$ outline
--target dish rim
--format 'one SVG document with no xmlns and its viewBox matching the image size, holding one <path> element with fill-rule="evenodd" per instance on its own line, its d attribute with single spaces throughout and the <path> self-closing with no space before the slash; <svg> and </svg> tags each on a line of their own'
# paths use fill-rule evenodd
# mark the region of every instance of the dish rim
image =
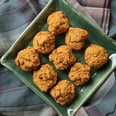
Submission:
<svg viewBox="0 0 116 116">
<path fill-rule="evenodd" d="M 34 19 L 27 27 L 23 32 L 12 45 L 6 53 L 2 56 L 0 61 L 2 65 L 3 65 L 8 68 L 8 66 L 6 66 L 5 62 L 5 58 L 9 55 L 10 51 L 12 51 L 15 47 L 17 44 L 15 43 L 18 43 L 22 37 L 32 26 L 35 22 L 36 20 L 40 20 L 37 18 L 41 17 L 42 14 L 47 10 L 50 5 L 54 0 L 49 0 L 49 2 L 47 4 L 42 10 Z M 94 26 L 99 30 L 96 26 L 91 23 L 91 21 L 90 21 L 87 19 L 85 19 L 89 21 L 89 23 L 90 23 Z M 60 114 L 58 110 L 55 108 L 56 111 Z M 112 39 L 109 41 L 114 42 Z M 65 2 L 68 0 L 63 0 Z M 69 115 L 72 115 L 70 113 L 69 111 Z M 88 99 L 90 97 L 89 95 Z M 49 102 L 48 100 L 47 104 Z M 80 14 L 82 15 L 81 12 Z M 50 103 L 49 105 L 51 105 Z M 68 4 L 69 4 L 69 3 L 68 2 Z M 73 6 L 73 8 L 74 8 L 74 7 Z M 75 8 L 75 10 L 76 10 L 76 9 Z M 79 11 L 78 12 L 79 14 Z M 101 30 L 100 29 L 100 31 L 101 31 Z M 104 32 L 103 31 L 103 33 L 104 33 Z M 110 73 L 111 73 L 111 72 L 110 71 Z M 25 82 L 24 81 L 24 83 L 25 83 Z M 96 89 L 97 89 L 97 88 L 96 87 Z M 93 94 L 93 93 L 92 92 L 92 94 Z M 74 110 L 74 112 L 75 112 L 75 111 Z"/>
</svg>

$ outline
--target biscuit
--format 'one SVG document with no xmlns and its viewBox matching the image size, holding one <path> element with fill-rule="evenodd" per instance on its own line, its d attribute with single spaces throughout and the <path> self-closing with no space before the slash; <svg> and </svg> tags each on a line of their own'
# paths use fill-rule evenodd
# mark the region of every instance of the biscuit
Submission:
<svg viewBox="0 0 116 116">
<path fill-rule="evenodd" d="M 34 83 L 41 91 L 46 92 L 56 84 L 57 80 L 57 74 L 54 70 L 52 66 L 48 64 L 43 64 L 45 65 L 42 65 L 40 69 L 35 71 L 34 70 L 33 77 L 33 81 Z"/>
<path fill-rule="evenodd" d="M 66 45 L 69 45 L 72 49 L 76 50 L 80 50 L 84 45 L 85 41 L 86 38 L 87 40 L 88 32 L 85 30 L 80 28 L 76 28 L 70 27 L 66 33 L 65 40 Z"/>
<path fill-rule="evenodd" d="M 60 46 L 52 51 L 53 52 L 49 55 L 49 59 L 52 63 L 53 61 L 54 66 L 55 64 L 56 69 L 63 70 L 67 69 L 67 68 L 75 62 L 76 62 L 76 58 L 72 52 L 72 50 L 69 46 L 63 45 L 61 46 Z"/>
<path fill-rule="evenodd" d="M 87 80 L 89 80 L 91 75 L 90 72 L 90 67 L 88 65 L 80 63 L 76 62 L 78 63 L 76 63 L 72 66 L 68 75 L 71 81 L 73 81 L 75 85 L 79 86 L 83 85 L 89 81 Z"/>
<path fill-rule="evenodd" d="M 107 64 L 108 58 L 108 53 L 104 47 L 98 45 L 92 44 L 87 48 L 86 48 L 84 56 L 85 61 L 90 67 L 95 68 L 97 69 L 102 67 L 106 62 Z"/>
<path fill-rule="evenodd" d="M 49 54 L 55 47 L 55 36 L 49 32 L 47 31 L 43 31 L 39 32 L 34 36 L 33 41 L 33 45 L 34 49 L 38 51 L 39 53 L 44 54 Z"/>
<path fill-rule="evenodd" d="M 69 23 L 68 19 L 64 13 L 63 11 L 57 11 L 55 12 L 54 12 L 48 16 L 47 20 L 48 26 L 48 30 L 54 34 L 56 35 L 59 34 L 66 32 L 69 27 Z"/>
<path fill-rule="evenodd" d="M 37 52 L 38 51 L 34 51 L 36 50 L 32 47 L 30 46 L 18 52 L 17 56 L 15 60 L 16 65 L 20 68 L 25 71 L 31 71 L 37 69 L 40 65 L 41 64 L 40 61 L 39 56 Z"/>
<path fill-rule="evenodd" d="M 66 80 L 62 80 L 58 82 L 58 84 L 51 89 L 50 94 L 55 100 L 56 102 L 63 106 L 64 105 L 65 105 L 71 102 L 75 97 L 76 92 L 75 91 L 75 87 L 70 81 Z"/>
</svg>

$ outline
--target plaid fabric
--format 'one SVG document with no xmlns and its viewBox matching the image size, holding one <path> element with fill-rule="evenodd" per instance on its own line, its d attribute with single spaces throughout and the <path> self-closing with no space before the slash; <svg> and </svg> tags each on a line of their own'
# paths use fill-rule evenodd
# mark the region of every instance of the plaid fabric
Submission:
<svg viewBox="0 0 116 116">
<path fill-rule="evenodd" d="M 116 10 L 116 6 L 115 3 L 116 5 L 116 0 L 112 0 L 111 5 L 111 16 L 110 21 L 109 32 L 109 36 L 110 36 L 114 39 L 116 40 L 116 12 L 115 14 Z"/>
<path fill-rule="evenodd" d="M 56 114 L 54 110 L 48 106 L 37 96 L 26 86 L 20 81 L 9 71 L 7 69 L 0 65 L 0 112 L 5 115 L 10 116 L 55 116 Z M 30 23 L 33 19 L 41 10 L 47 3 L 50 0 L 0 0 L 0 56 L 9 48 L 16 39 Z M 90 19 L 93 23 L 101 28 L 113 38 L 116 39 L 116 22 L 115 7 L 116 1 L 112 0 L 111 5 L 111 16 L 110 18 L 109 0 L 66 0 L 70 3 L 81 12 Z M 115 75 L 113 72 L 112 74 L 108 79 L 103 85 L 88 102 L 82 107 L 79 110 L 75 115 L 78 116 L 115 116 L 116 114 L 116 82 Z M 110 19 L 110 24 L 109 22 Z"/>
<path fill-rule="evenodd" d="M 45 5 L 46 4 L 40 3 L 43 1 L 31 0 L 0 0 L 0 56 L 4 54 L 6 51 L 13 43 L 17 38 L 24 30 L 30 23 L 41 10 Z M 35 110 L 40 109 L 39 111 L 45 107 L 48 106 L 37 96 L 26 86 L 20 81 L 9 71 L 1 65 L 0 66 L 0 112 L 17 111 L 31 110 Z"/>
<path fill-rule="evenodd" d="M 41 8 L 36 2 L 35 0 L 34 1 L 32 0 L 2 0 L 0 3 L 1 3 L 0 8 L 0 56 L 9 48 L 16 39 L 23 31 L 27 26 L 39 12 L 40 12 Z"/>
<path fill-rule="evenodd" d="M 66 0 L 70 3 L 81 12 L 91 20 L 94 22 L 92 23 L 96 23 L 95 24 L 100 26 L 104 32 L 108 33 L 109 25 L 110 13 L 109 4 L 109 0 L 95 0 L 97 1 L 93 0 Z"/>
</svg>

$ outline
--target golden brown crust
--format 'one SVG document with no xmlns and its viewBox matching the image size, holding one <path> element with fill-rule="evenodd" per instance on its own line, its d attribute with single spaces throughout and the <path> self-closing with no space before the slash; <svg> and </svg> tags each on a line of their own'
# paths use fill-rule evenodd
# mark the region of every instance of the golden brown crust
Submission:
<svg viewBox="0 0 116 116">
<path fill-rule="evenodd" d="M 63 45 L 61 46 L 60 46 L 52 51 L 53 52 L 49 55 L 49 59 L 52 63 L 53 61 L 54 66 L 55 64 L 56 69 L 63 70 L 65 70 L 66 69 L 76 61 L 76 58 L 72 52 L 72 50 L 69 46 Z"/>
<path fill-rule="evenodd" d="M 34 70 L 33 77 L 33 81 L 34 83 L 41 91 L 46 92 L 56 84 L 57 80 L 57 74 L 54 70 L 52 66 L 48 64 L 43 64 L 45 65 L 42 65 L 40 69 L 35 71 Z"/>
<path fill-rule="evenodd" d="M 57 85 L 51 89 L 50 94 L 55 100 L 55 101 L 61 105 L 64 105 L 70 103 L 75 97 L 75 86 L 71 83 L 69 82 L 71 81 L 66 80 L 63 80 L 59 81 Z"/>
<path fill-rule="evenodd" d="M 71 81 L 72 80 L 73 81 L 75 85 L 79 86 L 83 85 L 89 81 L 87 80 L 89 80 L 91 75 L 90 74 L 90 67 L 88 65 L 80 63 L 75 63 L 71 68 L 69 74 L 68 75 Z"/>
<path fill-rule="evenodd" d="M 106 49 L 101 46 L 93 44 L 92 44 L 87 48 L 86 48 L 84 56 L 86 62 L 90 67 L 97 68 L 101 68 L 108 60 L 108 54 L 106 50 L 104 50 Z"/>
<path fill-rule="evenodd" d="M 49 32 L 47 31 L 43 31 L 39 32 L 34 36 L 33 41 L 33 45 L 34 49 L 36 49 L 39 53 L 44 54 L 49 54 L 55 47 L 55 36 Z"/>
<path fill-rule="evenodd" d="M 31 71 L 37 69 L 40 65 L 41 64 L 40 61 L 39 56 L 37 52 L 38 51 L 34 51 L 36 50 L 32 47 L 30 46 L 18 52 L 17 56 L 15 60 L 16 65 L 20 68 L 25 71 Z"/>
<path fill-rule="evenodd" d="M 84 46 L 85 40 L 87 37 L 88 36 L 88 32 L 85 30 L 80 28 L 76 28 L 70 27 L 66 34 L 65 38 L 65 42 L 67 46 L 68 44 L 72 49 L 77 50 L 79 50 Z"/>
<path fill-rule="evenodd" d="M 69 23 L 68 19 L 64 13 L 63 11 L 58 11 L 54 12 L 48 16 L 47 22 L 48 24 L 48 30 L 54 34 L 57 35 L 55 34 L 60 34 L 66 32 L 69 27 Z"/>
</svg>

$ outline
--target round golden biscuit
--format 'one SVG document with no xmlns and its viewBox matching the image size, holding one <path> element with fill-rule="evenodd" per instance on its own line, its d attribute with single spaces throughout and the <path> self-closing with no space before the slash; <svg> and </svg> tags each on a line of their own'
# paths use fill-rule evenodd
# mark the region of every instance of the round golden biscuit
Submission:
<svg viewBox="0 0 116 116">
<path fill-rule="evenodd" d="M 33 41 L 33 45 L 34 49 L 38 51 L 39 53 L 44 54 L 49 54 L 55 47 L 55 36 L 49 32 L 47 31 L 43 31 L 39 32 L 34 36 Z"/>
<path fill-rule="evenodd" d="M 84 45 L 85 41 L 85 38 L 86 40 L 88 36 L 88 32 L 85 30 L 80 28 L 76 28 L 70 27 L 67 32 L 65 37 L 65 41 L 66 45 L 69 45 L 72 49 L 76 50 L 80 50 Z"/>
<path fill-rule="evenodd" d="M 72 52 L 72 48 L 71 50 L 70 46 L 63 45 L 61 46 L 60 46 L 52 51 L 53 52 L 49 55 L 49 59 L 52 63 L 53 61 L 54 66 L 55 64 L 56 69 L 63 70 L 67 69 L 67 68 L 75 62 L 76 62 L 76 58 Z"/>
<path fill-rule="evenodd" d="M 40 61 L 39 56 L 37 52 L 38 51 L 34 51 L 36 50 L 32 47 L 30 46 L 18 52 L 17 56 L 15 60 L 16 65 L 20 68 L 25 71 L 31 71 L 37 69 L 40 65 L 41 64 Z"/>
<path fill-rule="evenodd" d="M 43 64 L 39 70 L 35 70 L 33 74 L 33 81 L 34 83 L 41 91 L 46 92 L 56 84 L 57 80 L 57 74 L 54 70 L 52 66 L 48 64 L 44 64 L 44 66 Z"/>
<path fill-rule="evenodd" d="M 64 13 L 63 11 L 57 11 L 55 12 L 54 12 L 48 16 L 47 22 L 48 24 L 48 30 L 54 34 L 56 35 L 59 34 L 66 32 L 69 27 L 69 23 L 68 19 Z"/>
<path fill-rule="evenodd" d="M 50 94 L 55 100 L 56 102 L 63 106 L 64 105 L 65 105 L 71 102 L 75 97 L 76 92 L 75 91 L 75 87 L 70 81 L 66 80 L 62 80 L 58 82 L 58 84 L 51 89 Z"/>
<path fill-rule="evenodd" d="M 92 44 L 87 48 L 86 48 L 84 56 L 85 61 L 90 67 L 95 68 L 97 69 L 102 67 L 106 62 L 107 64 L 108 58 L 108 53 L 104 47 L 98 45 Z"/>
<path fill-rule="evenodd" d="M 89 80 L 91 75 L 90 72 L 90 67 L 88 65 L 80 63 L 76 62 L 78 63 L 76 63 L 72 66 L 68 75 L 71 81 L 73 81 L 75 85 L 79 86 L 83 85 L 89 81 L 87 80 Z"/>
</svg>

